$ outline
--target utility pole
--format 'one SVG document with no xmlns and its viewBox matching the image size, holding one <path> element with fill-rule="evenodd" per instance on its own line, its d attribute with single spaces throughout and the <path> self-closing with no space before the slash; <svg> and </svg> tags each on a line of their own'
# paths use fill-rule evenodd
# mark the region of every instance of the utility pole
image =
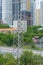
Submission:
<svg viewBox="0 0 43 65">
<path fill-rule="evenodd" d="M 20 65 L 20 58 L 19 58 L 19 54 L 20 54 L 20 48 L 22 47 L 23 44 L 23 31 L 24 31 L 23 26 L 22 26 L 24 22 L 23 21 L 22 17 L 23 17 L 23 15 L 22 15 L 22 11 L 21 11 L 21 4 L 23 9 L 23 3 L 26 3 L 26 2 L 24 2 L 22 0 L 16 0 L 14 2 L 15 3 L 15 12 L 16 12 L 16 10 L 17 10 L 17 13 L 15 13 L 15 18 L 17 22 L 17 36 L 18 36 L 18 40 L 17 40 L 17 52 L 16 53 L 17 53 L 17 65 Z M 16 5 L 19 5 L 17 6 L 17 9 L 16 9 Z M 24 16 L 24 19 L 25 19 L 25 16 Z M 25 22 L 27 22 L 24 20 Z M 17 19 L 16 18 L 17 18 Z"/>
<path fill-rule="evenodd" d="M 17 28 L 17 34 L 18 34 L 18 43 L 17 43 L 17 65 L 20 65 L 19 50 L 20 49 L 22 43 L 22 41 L 21 41 L 22 38 L 21 38 L 21 33 L 23 33 L 21 32 L 23 30 L 21 29 L 21 16 L 23 15 L 21 14 L 21 0 L 18 0 L 18 28 Z M 20 39 L 21 38 L 21 39 Z"/>
<path fill-rule="evenodd" d="M 21 5 L 22 5 L 22 8 L 23 8 L 23 3 L 25 3 L 26 6 L 26 1 L 23 2 L 22 0 L 18 0 L 18 4 L 19 6 L 18 6 L 18 28 L 17 28 L 18 30 L 17 30 L 17 34 L 18 34 L 18 44 L 17 44 L 17 65 L 20 65 L 20 58 L 19 58 L 19 54 L 20 54 L 20 48 L 22 48 L 23 45 L 23 31 L 24 31 L 24 26 L 22 26 L 23 25 L 23 23 L 25 23 L 24 25 L 26 24 L 27 27 L 27 24 L 25 22 L 22 22 L 22 20 L 26 21 L 26 17 L 24 12 L 24 16 L 22 15 L 22 12 L 21 12 Z M 22 17 L 25 17 L 22 19 Z M 22 9 L 23 10 L 23 9 Z M 22 23 L 21 23 L 22 22 Z"/>
</svg>

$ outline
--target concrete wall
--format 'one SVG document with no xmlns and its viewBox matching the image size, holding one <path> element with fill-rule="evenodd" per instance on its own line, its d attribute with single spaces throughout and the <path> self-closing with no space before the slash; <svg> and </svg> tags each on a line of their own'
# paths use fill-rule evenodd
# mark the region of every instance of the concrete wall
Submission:
<svg viewBox="0 0 43 65">
<path fill-rule="evenodd" d="M 13 21 L 13 28 L 15 28 L 15 29 L 20 31 L 18 32 L 26 32 L 27 30 L 27 21 L 21 20 L 23 21 L 19 21 L 15 20 L 17 21 Z"/>
</svg>

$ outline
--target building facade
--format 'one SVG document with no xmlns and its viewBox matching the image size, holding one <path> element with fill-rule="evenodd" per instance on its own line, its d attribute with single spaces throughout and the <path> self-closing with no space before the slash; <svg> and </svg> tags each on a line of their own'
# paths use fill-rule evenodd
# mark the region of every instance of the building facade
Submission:
<svg viewBox="0 0 43 65">
<path fill-rule="evenodd" d="M 28 25 L 35 25 L 36 21 L 35 20 L 35 9 L 36 7 L 35 0 L 26 0 L 26 10 L 27 22 Z"/>
<path fill-rule="evenodd" d="M 2 0 L 0 0 L 0 20 L 2 20 Z"/>
<path fill-rule="evenodd" d="M 32 25 L 31 14 L 31 0 L 27 0 L 26 3 L 26 11 L 27 21 L 27 25 Z"/>
<path fill-rule="evenodd" d="M 19 29 L 19 32 L 26 32 L 27 30 L 27 21 L 23 20 L 20 21 L 19 28 L 18 25 L 18 21 L 16 20 L 17 21 L 13 21 L 13 28 L 17 29 L 15 30 Z"/>
<path fill-rule="evenodd" d="M 40 9 L 36 9 L 36 15 L 35 13 L 36 22 L 36 26 L 40 26 Z"/>
<path fill-rule="evenodd" d="M 26 3 L 26 10 L 29 11 L 31 10 L 31 0 L 27 0 Z"/>
<path fill-rule="evenodd" d="M 41 0 L 40 5 L 40 25 L 43 26 L 43 2 Z"/>
<path fill-rule="evenodd" d="M 35 24 L 36 26 L 36 21 L 35 17 L 36 11 L 36 1 L 35 0 L 31 0 L 31 19 L 33 27 Z"/>
<path fill-rule="evenodd" d="M 12 6 L 13 10 L 12 8 L 13 14 L 12 12 L 13 16 L 13 20 L 18 20 L 20 18 L 21 8 L 21 2 L 20 4 L 21 0 L 12 0 Z"/>
<path fill-rule="evenodd" d="M 35 26 L 40 26 L 40 7 L 36 6 L 40 4 L 36 1 L 38 0 L 35 0 L 34 7 L 34 13 L 33 22 Z"/>
<path fill-rule="evenodd" d="M 2 0 L 2 20 L 3 22 L 8 24 L 9 25 L 13 25 L 13 21 L 18 20 L 20 17 L 21 20 L 25 20 L 26 21 L 27 19 L 27 24 L 30 25 L 35 25 L 36 24 L 35 15 L 35 1 L 33 0 L 8 0 L 10 1 L 6 0 Z"/>
<path fill-rule="evenodd" d="M 19 13 L 21 13 L 20 9 L 21 5 L 20 2 L 22 1 L 16 0 L 8 0 L 10 1 L 6 0 L 2 0 L 2 18 L 3 22 L 7 23 L 9 25 L 13 25 L 13 21 L 16 20 L 18 20 L 19 19 L 21 14 Z"/>
<path fill-rule="evenodd" d="M 31 25 L 31 0 L 22 0 L 23 4 L 22 2 L 22 9 L 21 7 L 22 11 L 21 9 L 22 15 L 22 20 L 26 20 L 27 21 L 27 25 Z"/>
<path fill-rule="evenodd" d="M 2 0 L 2 17 L 3 23 L 7 23 L 8 25 L 12 25 L 12 0 Z"/>
<path fill-rule="evenodd" d="M 19 32 L 26 32 L 27 30 L 27 23 L 25 15 L 26 4 L 26 0 L 13 0 L 13 28 L 19 29 Z"/>
</svg>

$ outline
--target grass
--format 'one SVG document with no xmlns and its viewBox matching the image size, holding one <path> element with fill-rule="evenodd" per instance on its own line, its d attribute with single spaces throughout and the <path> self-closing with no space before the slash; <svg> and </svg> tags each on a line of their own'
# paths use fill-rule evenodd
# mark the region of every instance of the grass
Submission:
<svg viewBox="0 0 43 65">
<path fill-rule="evenodd" d="M 29 45 L 24 45 L 20 48 L 27 49 L 38 50 L 42 50 L 43 52 L 43 48 L 40 48 L 36 46 L 33 44 Z M 7 46 L 5 43 L 2 43 L 0 40 L 0 46 Z M 17 46 L 15 45 L 11 45 L 13 46 L 8 46 L 9 47 L 17 48 Z"/>
<path fill-rule="evenodd" d="M 8 46 L 6 44 L 0 41 L 0 46 Z"/>
<path fill-rule="evenodd" d="M 21 48 L 25 49 L 29 49 L 36 50 L 43 50 L 43 48 L 35 47 L 37 46 L 34 47 L 26 45 L 25 45 Z"/>
</svg>

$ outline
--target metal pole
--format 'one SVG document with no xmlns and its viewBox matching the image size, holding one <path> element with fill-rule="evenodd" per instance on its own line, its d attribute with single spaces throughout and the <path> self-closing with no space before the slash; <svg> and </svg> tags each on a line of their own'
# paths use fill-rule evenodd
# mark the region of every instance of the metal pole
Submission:
<svg viewBox="0 0 43 65">
<path fill-rule="evenodd" d="M 40 56 L 41 54 L 41 37 L 40 39 Z M 41 57 L 40 59 L 40 65 L 41 65 Z"/>
<path fill-rule="evenodd" d="M 20 27 L 21 23 L 20 17 L 21 19 L 20 15 L 21 17 L 20 12 L 20 7 L 21 5 L 20 0 L 18 0 L 18 32 L 17 30 L 18 36 L 18 41 L 17 52 L 17 65 L 20 65 L 20 61 L 19 54 L 20 42 L 20 29 L 21 31 Z"/>
</svg>

